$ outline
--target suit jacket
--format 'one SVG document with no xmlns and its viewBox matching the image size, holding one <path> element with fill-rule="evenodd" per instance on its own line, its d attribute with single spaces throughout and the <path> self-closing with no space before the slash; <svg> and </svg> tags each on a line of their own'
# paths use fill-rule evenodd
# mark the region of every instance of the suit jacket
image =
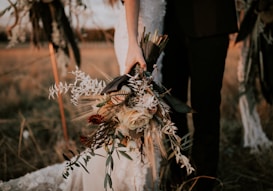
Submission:
<svg viewBox="0 0 273 191">
<path fill-rule="evenodd" d="M 195 37 L 211 36 L 212 35 L 231 33 L 237 32 L 238 28 L 237 23 L 237 18 L 234 0 L 167 0 L 167 18 L 166 22 L 171 22 L 168 24 L 176 25 L 178 30 L 182 30 L 184 32 L 188 35 Z"/>
</svg>

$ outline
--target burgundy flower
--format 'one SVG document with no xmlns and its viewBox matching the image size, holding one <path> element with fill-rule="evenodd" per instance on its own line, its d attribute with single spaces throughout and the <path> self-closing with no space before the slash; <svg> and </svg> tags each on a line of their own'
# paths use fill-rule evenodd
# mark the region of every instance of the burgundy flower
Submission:
<svg viewBox="0 0 273 191">
<path fill-rule="evenodd" d="M 103 116 L 96 114 L 95 115 L 91 115 L 88 119 L 89 124 L 90 123 L 97 124 L 101 124 L 103 121 Z"/>
<path fill-rule="evenodd" d="M 80 142 L 87 147 L 90 147 L 92 144 L 93 140 L 91 138 L 81 135 L 80 138 Z"/>
</svg>

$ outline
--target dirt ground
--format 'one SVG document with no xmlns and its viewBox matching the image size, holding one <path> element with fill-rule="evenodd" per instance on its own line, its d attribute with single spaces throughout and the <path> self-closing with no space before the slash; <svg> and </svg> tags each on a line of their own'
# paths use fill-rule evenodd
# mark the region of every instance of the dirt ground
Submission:
<svg viewBox="0 0 273 191">
<path fill-rule="evenodd" d="M 27 173 L 55 163 L 63 161 L 62 153 L 67 152 L 64 140 L 58 104 L 57 100 L 48 100 L 48 88 L 54 84 L 54 78 L 47 45 L 44 45 L 40 50 L 36 50 L 28 44 L 22 45 L 18 45 L 14 48 L 10 49 L 6 49 L 4 43 L 0 47 L 0 125 L 0 180 L 5 181 L 19 177 Z M 249 149 L 242 147 L 242 127 L 238 105 L 239 96 L 238 91 L 237 66 L 240 53 L 240 46 L 235 46 L 231 45 L 228 54 L 222 93 L 221 144 L 221 151 L 219 171 L 219 180 L 224 185 L 222 190 L 227 191 L 273 191 L 272 175 L 273 169 L 272 159 L 273 155 L 272 149 L 258 154 L 250 154 Z M 80 45 L 82 60 L 82 65 L 81 70 L 87 73 L 93 78 L 106 79 L 106 77 L 114 77 L 118 75 L 119 71 L 112 43 L 87 43 Z M 75 109 L 68 97 L 64 96 L 63 98 L 66 121 L 70 143 L 74 149 L 81 149 L 78 138 L 82 132 L 84 124 L 78 121 L 74 121 L 75 113 Z M 272 128 L 272 107 L 261 100 L 258 109 L 264 129 L 268 137 L 272 140 L 273 131 Z M 72 79 L 69 73 L 66 77 L 60 77 L 60 81 L 68 81 Z M 68 68 L 68 72 L 75 69 L 73 58 L 71 64 Z"/>
</svg>

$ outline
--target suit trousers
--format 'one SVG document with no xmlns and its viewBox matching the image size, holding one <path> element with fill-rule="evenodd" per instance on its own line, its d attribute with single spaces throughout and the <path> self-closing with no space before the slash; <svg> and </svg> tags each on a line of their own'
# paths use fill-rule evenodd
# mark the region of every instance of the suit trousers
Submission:
<svg viewBox="0 0 273 191">
<path fill-rule="evenodd" d="M 195 112 L 192 115 L 194 129 L 193 138 L 193 144 L 189 156 L 196 170 L 196 176 L 204 175 L 216 177 L 219 154 L 220 120 L 221 90 L 227 52 L 229 44 L 229 38 L 228 34 L 217 35 L 204 37 L 191 37 L 180 32 L 175 30 L 170 30 L 168 33 L 170 39 L 165 49 L 165 55 L 163 59 L 163 66 L 162 70 L 163 80 L 163 85 L 171 89 L 171 94 L 192 107 Z M 181 137 L 188 132 L 187 121 L 186 115 L 172 111 L 171 118 L 178 128 L 178 133 Z M 204 183 L 199 190 L 209 191 L 211 186 Z"/>
</svg>

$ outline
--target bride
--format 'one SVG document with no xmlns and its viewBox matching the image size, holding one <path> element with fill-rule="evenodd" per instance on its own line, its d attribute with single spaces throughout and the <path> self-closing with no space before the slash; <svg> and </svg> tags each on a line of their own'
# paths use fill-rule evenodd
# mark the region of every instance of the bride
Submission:
<svg viewBox="0 0 273 191">
<path fill-rule="evenodd" d="M 139 43 L 140 37 L 145 27 L 146 32 L 154 33 L 156 30 L 160 35 L 162 31 L 162 25 L 165 12 L 165 0 L 126 0 L 123 2 L 116 2 L 120 4 L 119 17 L 118 22 L 115 28 L 114 46 L 120 70 L 120 74 L 128 73 L 135 63 L 139 63 L 141 68 L 146 69 L 146 64 Z M 137 191 L 148 190 L 159 190 L 158 186 L 159 174 L 159 165 L 161 156 L 159 150 L 155 152 L 157 156 L 155 156 L 156 160 L 154 164 L 156 168 L 156 179 L 152 178 L 152 172 L 151 165 L 147 158 L 143 157 L 137 149 L 128 153 L 133 160 L 130 160 L 122 156 L 120 157 L 113 153 L 114 164 L 114 168 L 111 174 L 113 190 L 120 191 L 129 191 L 133 190 Z M 103 147 L 94 151 L 97 155 L 90 160 L 87 165 L 88 173 L 81 168 L 74 169 L 68 178 L 66 189 L 66 191 L 100 191 L 105 190 L 104 185 L 106 157 L 107 154 Z M 160 58 L 157 64 L 157 72 L 153 76 L 155 81 L 160 81 Z"/>
</svg>

